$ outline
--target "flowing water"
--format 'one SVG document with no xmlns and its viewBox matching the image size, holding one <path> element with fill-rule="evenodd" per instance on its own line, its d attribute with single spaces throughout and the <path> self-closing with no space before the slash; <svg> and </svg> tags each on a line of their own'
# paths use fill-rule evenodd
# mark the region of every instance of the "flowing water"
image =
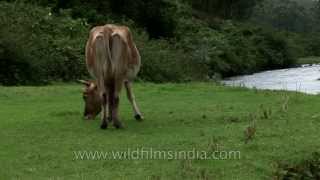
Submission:
<svg viewBox="0 0 320 180">
<path fill-rule="evenodd" d="M 250 88 L 265 89 L 276 90 L 280 90 L 297 91 L 310 94 L 316 94 L 320 93 L 320 65 L 316 65 L 308 66 L 310 65 L 305 65 L 301 67 L 277 70 L 266 71 L 250 75 L 238 76 L 229 78 L 222 81 L 225 84 L 229 86 L 242 86 Z"/>
</svg>

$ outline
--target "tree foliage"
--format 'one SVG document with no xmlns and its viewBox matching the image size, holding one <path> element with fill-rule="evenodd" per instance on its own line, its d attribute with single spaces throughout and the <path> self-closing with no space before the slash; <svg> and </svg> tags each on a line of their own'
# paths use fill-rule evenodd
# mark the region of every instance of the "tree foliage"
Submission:
<svg viewBox="0 0 320 180">
<path fill-rule="evenodd" d="M 16 3 L 12 4 L 0 2 L 0 48 L 0 75 L 1 83 L 6 85 L 17 84 L 33 84 L 44 83 L 52 79 L 59 80 L 66 80 L 78 78 L 82 76 L 85 69 L 83 58 L 83 44 L 88 30 L 81 20 L 73 19 L 66 14 L 59 17 L 53 16 L 49 9 L 40 8 L 32 5 Z"/>
<path fill-rule="evenodd" d="M 312 44 L 302 40 L 300 36 L 288 39 L 288 34 L 273 29 L 268 30 L 246 22 L 251 13 L 260 13 L 259 21 L 270 23 L 274 21 L 262 21 L 264 8 L 255 5 L 261 0 L 240 0 L 232 1 L 214 0 L 210 1 L 178 0 L 174 1 L 164 0 L 138 0 L 134 1 L 124 0 L 108 0 L 104 1 L 90 0 L 31 0 L 20 3 L 16 1 L 6 0 L 10 3 L 0 1 L 0 84 L 10 85 L 19 84 L 33 84 L 46 83 L 52 81 L 70 81 L 84 77 L 89 78 L 85 65 L 84 48 L 89 29 L 93 26 L 109 23 L 122 24 L 129 26 L 142 56 L 142 67 L 139 77 L 143 80 L 157 82 L 178 82 L 194 80 L 206 80 L 212 78 L 223 77 L 254 72 L 267 69 L 288 67 L 296 63 L 294 53 L 299 49 L 305 50 L 308 45 L 310 50 L 316 51 L 318 44 L 315 40 Z M 292 27 L 299 28 L 285 21 L 292 21 L 291 15 L 298 14 L 300 18 L 301 12 L 296 11 L 294 6 L 286 5 L 283 12 L 285 19 L 279 28 Z M 299 40 L 306 46 L 301 48 L 294 45 Z M 283 16 L 274 16 L 279 18 Z"/>
<path fill-rule="evenodd" d="M 295 1 L 291 0 L 267 0 L 269 1 L 264 1 L 254 8 L 254 12 L 251 19 L 256 24 L 268 25 L 278 29 L 289 31 L 298 32 L 309 32 L 314 30 L 315 24 L 315 19 L 313 11 L 314 10 L 309 7 L 301 4 Z"/>
<path fill-rule="evenodd" d="M 188 2 L 195 8 L 199 10 L 204 11 L 212 15 L 225 19 L 244 19 L 248 17 L 251 13 L 252 7 L 254 7 L 257 3 L 261 1 L 262 0 L 185 0 Z"/>
</svg>

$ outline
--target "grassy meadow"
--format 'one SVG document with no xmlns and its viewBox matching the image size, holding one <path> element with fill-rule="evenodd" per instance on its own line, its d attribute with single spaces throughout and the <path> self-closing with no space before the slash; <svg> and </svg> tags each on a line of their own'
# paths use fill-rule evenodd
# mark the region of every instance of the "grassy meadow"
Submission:
<svg viewBox="0 0 320 180">
<path fill-rule="evenodd" d="M 120 117 L 126 129 L 117 130 L 110 126 L 108 130 L 100 130 L 100 120 L 98 116 L 95 121 L 87 121 L 82 118 L 83 104 L 81 95 L 82 87 L 76 84 L 59 84 L 41 87 L 0 87 L 0 140 L 0 175 L 1 179 L 124 179 L 220 179 L 224 180 L 237 179 L 241 180 L 276 179 L 275 174 L 281 173 L 278 168 L 279 164 L 296 164 L 311 157 L 313 152 L 319 152 L 320 144 L 319 137 L 320 115 L 319 108 L 320 97 L 292 92 L 251 90 L 243 88 L 232 88 L 210 83 L 168 84 L 136 83 L 134 89 L 138 103 L 145 118 L 143 122 L 135 121 L 127 99 L 123 92 L 120 101 Z M 241 159 L 215 160 L 184 159 L 174 160 L 170 159 L 84 160 L 75 159 L 74 151 L 124 151 L 129 148 L 151 148 L 159 150 L 190 150 L 194 148 L 205 151 L 212 152 L 217 146 L 226 151 L 241 151 Z M 256 132 L 251 140 L 246 144 L 244 132 L 254 121 L 256 125 Z"/>
</svg>

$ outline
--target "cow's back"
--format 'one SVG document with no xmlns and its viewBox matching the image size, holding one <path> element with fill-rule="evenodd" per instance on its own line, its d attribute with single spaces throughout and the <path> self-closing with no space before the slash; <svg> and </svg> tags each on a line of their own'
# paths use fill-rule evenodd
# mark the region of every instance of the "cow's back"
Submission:
<svg viewBox="0 0 320 180">
<path fill-rule="evenodd" d="M 122 71 L 128 79 L 133 79 L 139 71 L 140 69 L 141 62 L 141 58 L 138 50 L 133 40 L 132 34 L 131 33 L 128 27 L 124 26 L 118 26 L 110 24 L 109 24 L 105 27 L 111 28 L 113 33 L 114 34 L 118 34 L 121 38 L 125 45 L 125 47 L 123 50 L 124 60 L 123 58 L 124 64 L 124 71 Z"/>
<path fill-rule="evenodd" d="M 107 75 L 108 77 L 114 76 L 119 77 L 125 79 L 133 79 L 139 71 L 140 67 L 140 55 L 134 42 L 130 31 L 127 27 L 123 26 L 118 26 L 110 24 L 106 24 L 108 25 L 94 27 L 90 32 L 89 38 L 86 45 L 86 61 L 88 70 L 93 77 L 98 78 L 96 73 L 102 73 L 99 71 L 97 71 L 97 68 L 104 68 L 98 64 L 97 60 L 96 47 L 95 47 L 97 39 L 101 34 L 108 38 L 107 47 L 108 45 L 109 50 L 106 49 L 106 53 L 109 53 L 110 57 L 113 58 L 112 52 L 121 52 L 121 59 L 119 59 L 115 62 L 112 62 L 115 69 L 116 74 L 112 74 L 110 70 Z M 112 49 L 118 47 L 113 47 L 114 41 L 120 41 L 123 45 L 121 49 Z M 118 39 L 114 38 L 118 36 Z"/>
</svg>

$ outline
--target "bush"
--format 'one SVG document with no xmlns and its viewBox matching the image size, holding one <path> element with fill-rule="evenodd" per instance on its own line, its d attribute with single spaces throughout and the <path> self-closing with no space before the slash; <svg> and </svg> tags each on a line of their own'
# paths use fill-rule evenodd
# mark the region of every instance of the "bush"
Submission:
<svg viewBox="0 0 320 180">
<path fill-rule="evenodd" d="M 268 32 L 261 32 L 259 37 L 257 37 L 253 40 L 255 40 L 255 45 L 257 46 L 260 58 L 265 60 L 265 61 L 261 66 L 262 69 L 274 69 L 279 68 L 277 69 L 289 67 L 296 64 L 296 60 L 297 60 L 292 51 L 290 45 L 286 39 L 286 38 L 282 33 Z"/>
<path fill-rule="evenodd" d="M 206 23 L 192 19 L 191 20 L 185 19 L 180 25 L 180 45 L 182 49 L 192 57 L 193 61 L 197 62 L 206 66 L 208 76 L 213 78 L 219 74 L 225 77 L 243 74 L 247 74 L 263 70 L 288 67 L 295 64 L 296 59 L 292 51 L 292 47 L 283 34 L 278 32 L 270 31 L 270 32 L 251 25 L 241 24 L 235 24 L 231 21 L 227 21 L 220 25 L 219 29 L 213 29 Z"/>
<path fill-rule="evenodd" d="M 0 77 L 0 84 L 6 85 L 37 84 L 44 84 L 53 81 L 72 81 L 79 78 L 89 78 L 87 72 L 85 64 L 84 49 L 85 43 L 87 39 L 89 29 L 83 20 L 71 18 L 69 11 L 61 11 L 60 15 L 56 16 L 52 14 L 49 8 L 44 8 L 26 4 L 12 4 L 0 2 L 0 23 L 1 27 L 0 34 L 0 58 L 1 62 Z M 149 81 L 160 82 L 164 82 L 168 81 L 177 82 L 199 79 L 203 79 L 204 73 L 200 73 L 198 66 L 187 56 L 180 50 L 176 48 L 175 43 L 163 39 L 157 40 L 149 40 L 149 36 L 142 30 L 138 28 L 132 21 L 122 20 L 122 24 L 128 25 L 134 34 L 135 40 L 142 56 L 142 67 L 140 75 L 141 79 Z M 113 22 L 105 17 L 107 22 Z"/>
<path fill-rule="evenodd" d="M 184 82 L 194 80 L 202 80 L 206 76 L 206 72 L 202 70 L 204 68 L 199 66 L 196 62 L 193 62 L 191 58 L 181 50 L 176 47 L 174 42 L 170 42 L 164 39 L 158 40 L 148 40 L 148 37 L 146 33 L 140 31 L 140 33 L 134 32 L 135 36 L 135 40 L 139 48 L 142 59 L 142 67 L 139 76 L 142 80 L 161 83 L 162 82 Z"/>
<path fill-rule="evenodd" d="M 306 46 L 306 51 L 307 51 L 309 56 L 320 56 L 320 48 L 319 50 L 320 44 L 320 33 L 315 33 L 311 35 L 309 35 L 311 36 L 307 38 L 308 40 L 308 42 Z"/>
<path fill-rule="evenodd" d="M 152 10 L 156 7 L 150 5 L 145 13 L 152 13 L 160 22 L 147 18 L 145 23 L 152 22 L 169 29 L 162 31 L 171 38 L 163 39 L 161 34 L 152 34 L 146 25 L 146 31 L 140 27 L 144 19 L 132 21 L 123 17 L 111 18 L 117 14 L 99 13 L 101 9 L 96 7 L 89 11 L 84 11 L 83 7 L 73 7 L 72 4 L 53 3 L 59 13 L 51 15 L 51 9 L 28 4 L 0 2 L 0 84 L 8 85 L 21 84 L 43 84 L 52 81 L 70 81 L 80 78 L 88 78 L 84 57 L 84 47 L 88 36 L 89 26 L 86 22 L 91 19 L 100 25 L 116 21 L 129 26 L 134 36 L 135 41 L 142 57 L 142 68 L 139 76 L 142 80 L 157 82 L 181 82 L 193 80 L 206 80 L 212 78 L 223 77 L 256 72 L 261 70 L 288 67 L 295 63 L 295 57 L 291 50 L 299 49 L 290 43 L 296 40 L 286 41 L 287 35 L 283 33 L 272 31 L 267 31 L 253 25 L 220 20 L 213 23 L 194 17 L 192 7 L 178 1 L 173 2 L 158 0 L 153 0 L 162 6 L 171 9 L 162 14 Z M 316 51 L 317 41 L 309 46 L 312 51 Z M 111 6 L 114 1 L 109 3 L 102 3 L 101 6 Z M 72 15 L 76 17 L 84 17 L 88 19 L 73 19 Z M 136 4 L 142 6 L 148 6 L 148 3 Z M 69 10 L 60 10 L 59 8 L 73 8 Z M 40 2 L 46 4 L 46 0 Z M 158 39 L 150 38 L 150 36 Z"/>
<path fill-rule="evenodd" d="M 0 83 L 5 85 L 22 84 L 41 84 L 46 83 L 51 80 L 71 80 L 86 75 L 86 73 L 83 49 L 87 35 L 87 26 L 80 20 L 74 20 L 66 13 L 59 17 L 53 16 L 50 11 L 50 9 L 46 9 L 26 4 L 12 4 L 1 2 L 0 5 L 0 35 L 0 48 L 1 46 L 0 57 L 1 64 L 0 69 Z"/>
</svg>

